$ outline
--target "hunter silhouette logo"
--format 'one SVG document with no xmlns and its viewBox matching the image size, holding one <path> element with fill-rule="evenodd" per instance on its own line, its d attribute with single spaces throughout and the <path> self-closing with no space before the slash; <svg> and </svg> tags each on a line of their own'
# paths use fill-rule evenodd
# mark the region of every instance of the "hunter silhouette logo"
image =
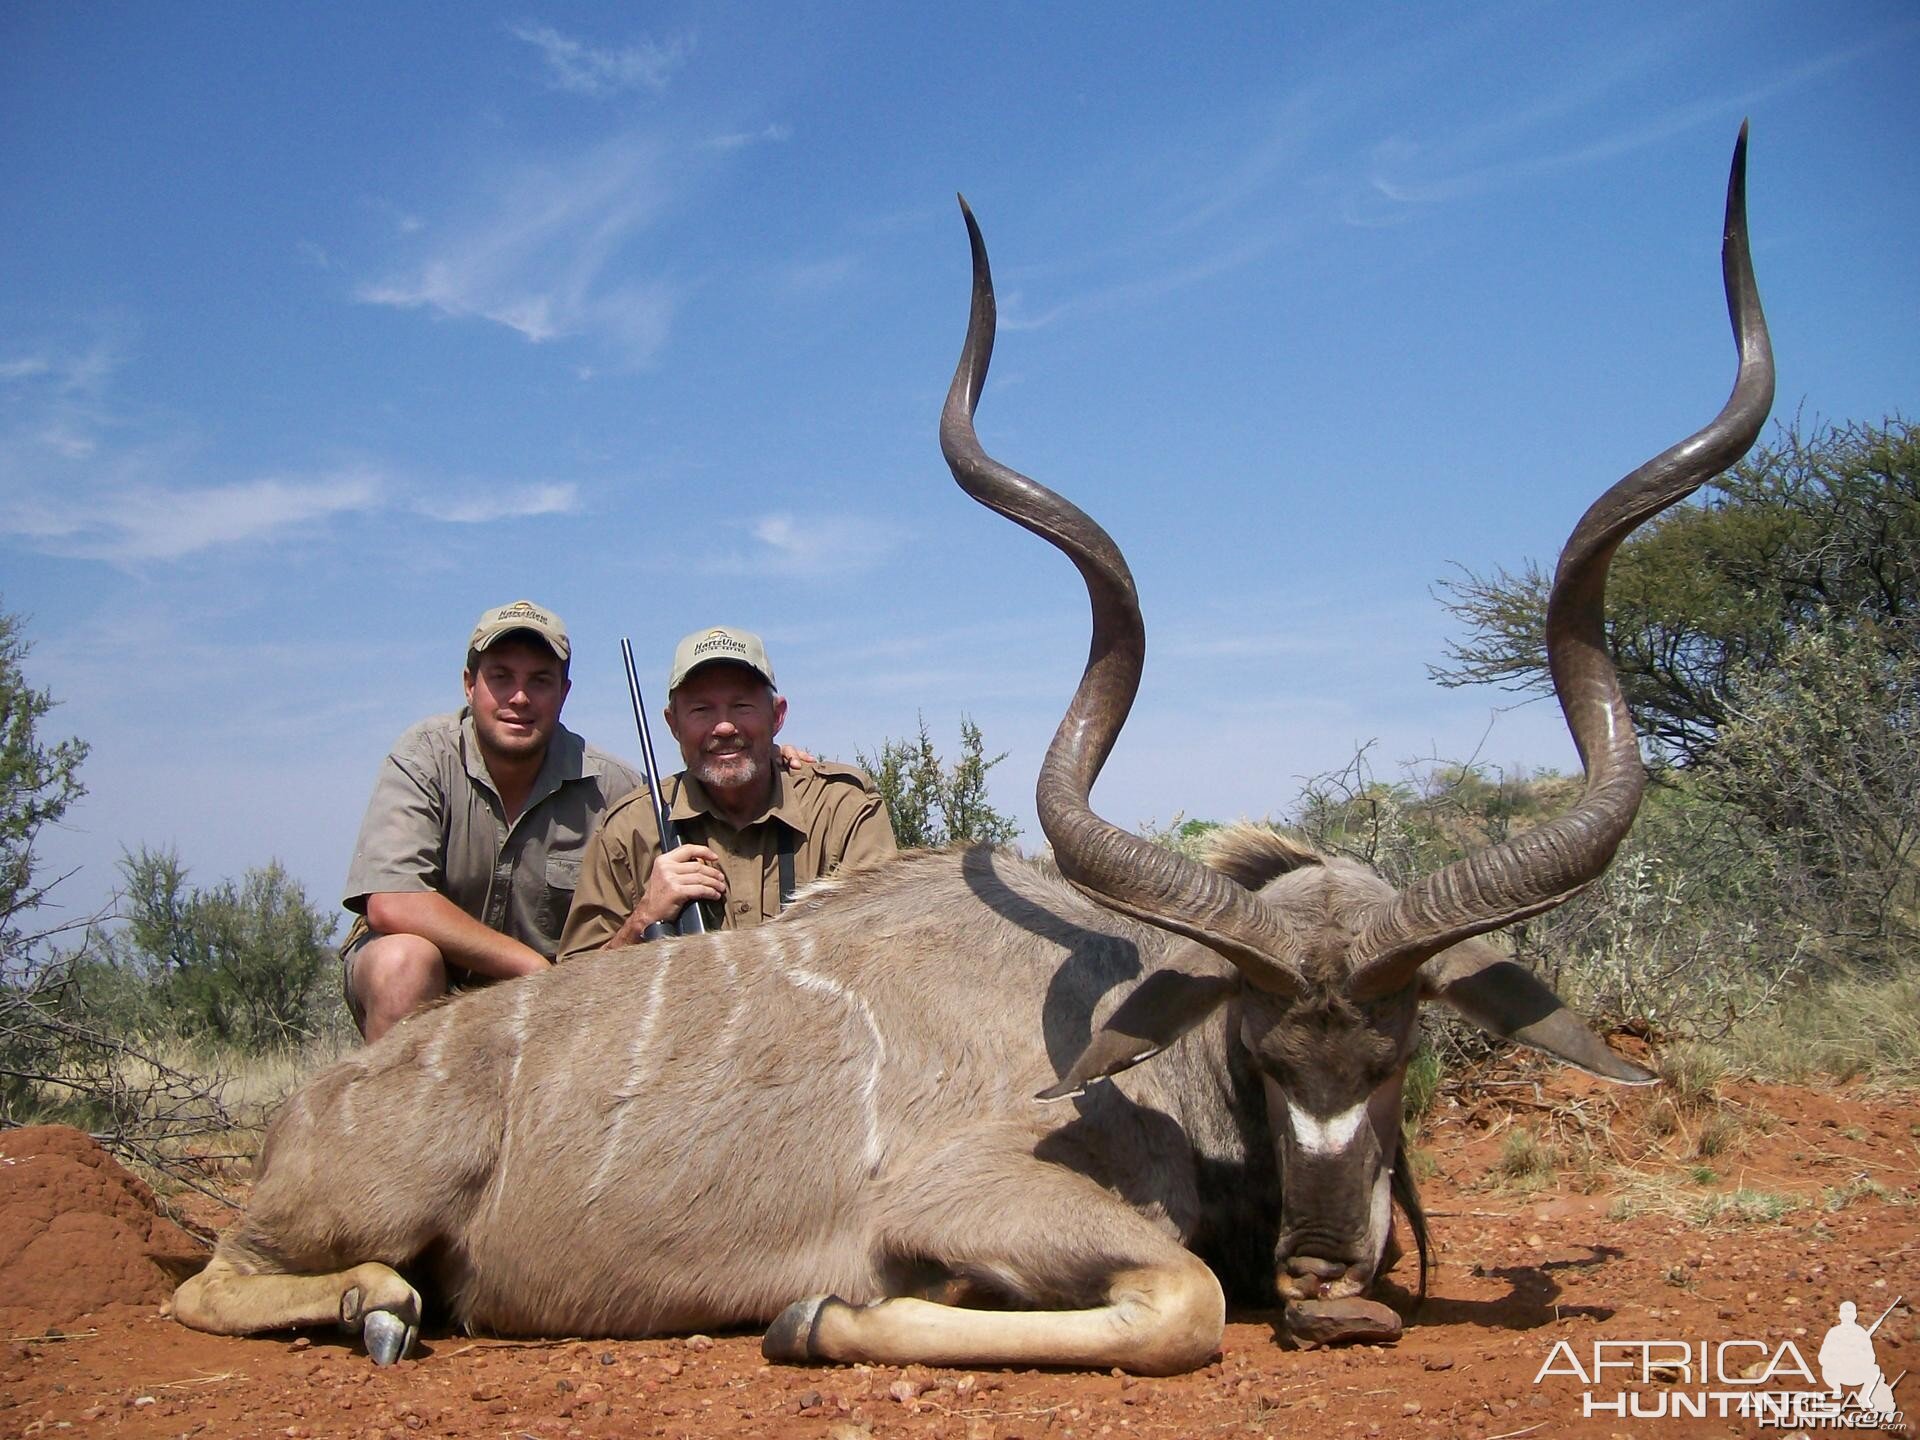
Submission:
<svg viewBox="0 0 1920 1440">
<path fill-rule="evenodd" d="M 1844 1393 L 1848 1401 L 1860 1411 L 1877 1416 L 1896 1413 L 1893 1387 L 1903 1375 L 1890 1382 L 1885 1379 L 1874 1350 L 1872 1336 L 1900 1302 L 1898 1298 L 1871 1326 L 1863 1327 L 1857 1323 L 1857 1308 L 1852 1301 L 1843 1301 L 1838 1308 L 1838 1322 L 1827 1331 L 1817 1355 L 1822 1378 L 1836 1396 Z"/>
</svg>

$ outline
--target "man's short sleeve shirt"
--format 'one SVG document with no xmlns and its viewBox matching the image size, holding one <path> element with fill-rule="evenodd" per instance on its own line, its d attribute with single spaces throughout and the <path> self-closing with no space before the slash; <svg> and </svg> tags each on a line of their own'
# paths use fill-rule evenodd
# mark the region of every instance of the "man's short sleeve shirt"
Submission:
<svg viewBox="0 0 1920 1440">
<path fill-rule="evenodd" d="M 700 783 L 682 774 L 666 780 L 672 816 L 683 842 L 706 844 L 718 854 L 727 880 L 727 898 L 703 908 L 710 929 L 750 929 L 778 916 L 781 909 L 781 849 L 791 851 L 796 885 L 892 856 L 897 849 L 885 804 L 867 775 L 854 767 L 822 762 L 777 772 L 771 803 L 759 818 L 737 830 L 712 813 Z M 659 851 L 657 824 L 645 784 L 613 808 L 590 844 L 561 947 L 562 959 L 600 949 L 615 934 L 638 901 Z"/>
<path fill-rule="evenodd" d="M 403 734 L 381 766 L 352 857 L 343 904 L 363 915 L 369 894 L 430 891 L 442 894 L 470 916 L 552 958 L 578 882 L 587 839 L 610 807 L 641 784 L 634 770 L 591 746 L 565 727 L 557 728 L 525 808 L 510 826 L 487 771 L 469 710 L 423 720 Z"/>
</svg>

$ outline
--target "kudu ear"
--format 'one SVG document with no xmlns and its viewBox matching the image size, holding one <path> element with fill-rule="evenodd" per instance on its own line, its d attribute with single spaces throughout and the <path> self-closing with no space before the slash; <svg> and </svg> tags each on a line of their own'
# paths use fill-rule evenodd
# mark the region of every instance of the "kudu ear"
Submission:
<svg viewBox="0 0 1920 1440">
<path fill-rule="evenodd" d="M 1204 1019 L 1239 987 L 1240 976 L 1199 975 L 1172 969 L 1161 969 L 1148 976 L 1116 1009 L 1104 1025 L 1095 1032 L 1064 1078 L 1036 1094 L 1039 1101 L 1054 1101 L 1079 1095 L 1091 1084 L 1125 1070 L 1161 1052 Z"/>
<path fill-rule="evenodd" d="M 1450 948 L 1426 963 L 1419 974 L 1422 995 L 1443 1002 L 1484 1031 L 1547 1053 L 1579 1069 L 1612 1082 L 1636 1085 L 1656 1083 L 1658 1076 L 1616 1054 L 1587 1027 L 1546 984 L 1486 942 L 1473 939 Z"/>
</svg>

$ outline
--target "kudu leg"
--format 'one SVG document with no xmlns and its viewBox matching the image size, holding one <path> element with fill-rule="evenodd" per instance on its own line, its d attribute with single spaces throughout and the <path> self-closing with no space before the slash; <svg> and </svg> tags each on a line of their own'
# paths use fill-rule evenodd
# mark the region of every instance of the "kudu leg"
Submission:
<svg viewBox="0 0 1920 1440">
<path fill-rule="evenodd" d="M 830 1296 L 791 1305 L 769 1331 L 762 1349 L 773 1360 L 947 1366 L 1060 1366 L 1096 1369 L 1120 1368 L 1143 1375 L 1176 1374 L 1198 1368 L 1219 1350 L 1225 1306 L 1218 1282 L 1204 1264 L 1188 1254 L 1174 1265 L 1126 1271 L 1114 1277 L 1107 1304 L 1081 1310 L 1017 1311 L 962 1309 L 911 1298 L 890 1299 L 859 1308 Z"/>
<path fill-rule="evenodd" d="M 334 1323 L 361 1335 L 369 1355 L 379 1364 L 392 1364 L 411 1350 L 417 1338 L 421 1308 L 419 1294 L 391 1267 L 374 1261 L 326 1274 L 261 1273 L 240 1268 L 230 1255 L 217 1251 L 206 1267 L 177 1288 L 171 1305 L 175 1319 L 192 1328 L 213 1333 L 238 1335 Z"/>
<path fill-rule="evenodd" d="M 929 1219 L 886 1225 L 884 1247 L 900 1256 L 926 1260 L 1026 1305 L 1058 1307 L 1013 1310 L 961 1308 L 903 1296 L 856 1307 L 835 1297 L 815 1297 L 789 1306 L 769 1330 L 762 1349 L 770 1360 L 896 1364 L 1114 1367 L 1149 1375 L 1180 1373 L 1203 1365 L 1218 1350 L 1224 1327 L 1224 1296 L 1210 1269 L 1168 1234 L 1084 1176 L 1029 1158 L 995 1184 L 962 1158 L 957 1165 L 918 1168 L 910 1199 L 912 1213 Z"/>
<path fill-rule="evenodd" d="M 329 1069 L 292 1097 L 267 1134 L 248 1214 L 224 1232 L 208 1266 L 175 1291 L 173 1315 L 192 1328 L 230 1335 L 308 1326 L 337 1325 L 361 1335 L 370 1357 L 383 1366 L 403 1357 L 415 1344 L 422 1309 L 420 1297 L 392 1266 L 411 1264 L 454 1224 L 459 1197 L 478 1193 L 490 1174 L 497 1147 L 497 1127 L 472 1122 L 486 1101 L 489 1075 L 483 1067 L 450 1068 L 440 1059 L 455 1009 L 444 1007 L 409 1020 L 402 1034 Z"/>
</svg>

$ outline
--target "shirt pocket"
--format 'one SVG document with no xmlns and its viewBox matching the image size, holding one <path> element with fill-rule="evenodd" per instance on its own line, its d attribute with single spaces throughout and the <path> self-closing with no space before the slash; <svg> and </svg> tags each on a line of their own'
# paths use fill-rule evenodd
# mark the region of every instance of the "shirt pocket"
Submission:
<svg viewBox="0 0 1920 1440">
<path fill-rule="evenodd" d="M 549 932 L 557 938 L 562 929 L 580 880 L 582 855 L 579 851 L 548 853 L 545 870 L 547 921 Z"/>
</svg>

